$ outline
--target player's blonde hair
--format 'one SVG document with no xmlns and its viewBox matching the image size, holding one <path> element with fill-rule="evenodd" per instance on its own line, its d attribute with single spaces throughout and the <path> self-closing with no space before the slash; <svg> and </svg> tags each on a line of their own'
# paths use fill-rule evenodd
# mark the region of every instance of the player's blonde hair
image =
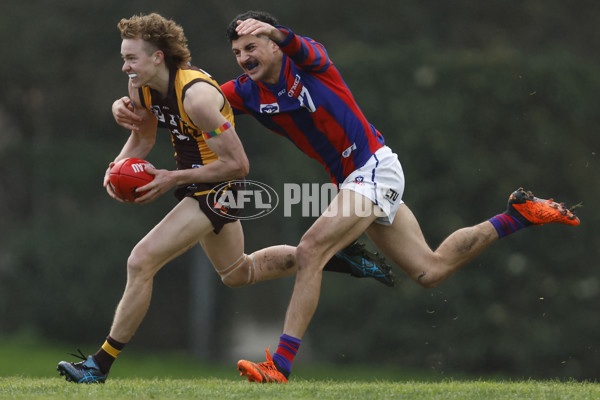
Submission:
<svg viewBox="0 0 600 400">
<path fill-rule="evenodd" d="M 187 39 L 184 34 L 183 28 L 172 20 L 167 19 L 156 13 L 152 13 L 147 15 L 135 15 L 128 19 L 122 19 L 118 24 L 118 28 L 122 39 L 141 39 L 152 46 L 147 51 L 149 55 L 156 50 L 160 50 L 164 53 L 166 65 L 170 69 L 182 67 L 188 64 L 191 60 L 191 55 L 187 45 Z"/>
</svg>

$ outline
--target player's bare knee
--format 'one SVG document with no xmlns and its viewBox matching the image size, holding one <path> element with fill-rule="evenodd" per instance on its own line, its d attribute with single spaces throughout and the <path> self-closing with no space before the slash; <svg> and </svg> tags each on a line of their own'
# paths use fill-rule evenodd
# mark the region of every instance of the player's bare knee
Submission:
<svg viewBox="0 0 600 400">
<path fill-rule="evenodd" d="M 148 269 L 147 264 L 144 263 L 140 258 L 136 257 L 132 254 L 128 259 L 127 264 L 127 272 L 128 280 L 142 278 L 146 275 L 148 275 Z"/>
<path fill-rule="evenodd" d="M 430 271 L 423 271 L 414 278 L 414 280 L 424 288 L 427 289 L 431 289 L 437 287 L 441 282 L 441 280 L 437 279 L 435 275 L 435 274 Z"/>
<path fill-rule="evenodd" d="M 296 249 L 296 257 L 297 273 L 302 273 L 310 264 L 310 257 L 311 253 L 310 246 L 304 242 L 301 241 Z"/>
<path fill-rule="evenodd" d="M 296 257 L 297 273 L 300 274 L 308 272 L 317 272 L 322 267 L 319 262 L 320 250 L 318 247 L 309 240 L 303 240 L 299 244 L 296 249 Z"/>
<path fill-rule="evenodd" d="M 151 278 L 153 275 L 153 267 L 151 261 L 146 253 L 136 248 L 130 253 L 127 262 L 127 267 L 128 279 L 133 279 L 142 278 L 140 279 Z"/>
<path fill-rule="evenodd" d="M 424 281 L 418 281 L 418 282 L 423 288 L 428 289 L 432 289 L 438 286 L 441 282 L 438 281 L 428 280 Z"/>
<path fill-rule="evenodd" d="M 223 283 L 229 287 L 236 288 L 251 284 L 255 282 L 255 278 L 256 270 L 252 256 L 242 254 L 234 263 L 224 268 L 216 268 L 217 272 L 220 276 Z"/>
<path fill-rule="evenodd" d="M 231 278 L 225 278 L 227 279 L 222 279 L 222 281 L 227 287 L 232 288 L 237 288 L 245 286 L 247 284 L 238 280 L 233 282 Z"/>
<path fill-rule="evenodd" d="M 232 274 L 224 277 L 222 277 L 222 282 L 227 286 L 231 288 L 237 288 L 245 286 L 249 284 L 248 279 L 248 274 L 247 267 L 243 267 Z"/>
</svg>

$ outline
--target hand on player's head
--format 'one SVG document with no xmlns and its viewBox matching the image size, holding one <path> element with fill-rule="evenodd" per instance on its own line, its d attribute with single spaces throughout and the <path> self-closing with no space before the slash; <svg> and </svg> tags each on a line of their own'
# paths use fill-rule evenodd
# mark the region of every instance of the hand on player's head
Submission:
<svg viewBox="0 0 600 400">
<path fill-rule="evenodd" d="M 239 36 L 248 35 L 252 35 L 256 36 L 263 35 L 272 40 L 276 41 L 282 39 L 281 36 L 285 36 L 278 29 L 268 23 L 251 18 L 241 21 L 237 21 L 238 25 L 236 28 L 236 32 Z"/>
</svg>

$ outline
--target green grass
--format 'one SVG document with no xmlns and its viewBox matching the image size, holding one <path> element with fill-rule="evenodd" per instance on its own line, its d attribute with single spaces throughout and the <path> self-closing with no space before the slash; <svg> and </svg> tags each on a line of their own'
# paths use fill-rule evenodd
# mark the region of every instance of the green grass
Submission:
<svg viewBox="0 0 600 400">
<path fill-rule="evenodd" d="M 0 399 L 169 399 L 395 399 L 495 399 L 600 399 L 600 384 L 589 382 L 534 381 L 530 380 L 515 381 L 498 378 L 476 379 L 465 377 L 448 377 L 435 372 L 409 371 L 396 368 L 368 368 L 356 366 L 296 366 L 293 379 L 286 385 L 269 385 L 251 384 L 239 377 L 234 366 L 199 363 L 184 355 L 176 354 L 151 355 L 130 351 L 116 363 L 106 385 L 78 385 L 64 381 L 55 370 L 57 360 L 73 358 L 65 353 L 65 346 L 42 344 L 34 340 L 4 338 L 0 343 Z"/>
<path fill-rule="evenodd" d="M 57 379 L 44 378 L 2 377 L 0 381 L 0 399 L 79 399 L 83 398 L 116 400 L 121 399 L 306 399 L 406 399 L 416 400 L 453 399 L 493 400 L 512 399 L 598 399 L 600 395 L 600 388 L 597 384 L 589 383 L 544 381 L 502 382 L 479 381 L 403 382 L 381 381 L 368 382 L 311 380 L 297 379 L 286 385 L 268 385 L 252 384 L 238 380 L 212 378 L 192 379 L 113 379 L 102 385 L 84 385 L 68 384 Z"/>
</svg>

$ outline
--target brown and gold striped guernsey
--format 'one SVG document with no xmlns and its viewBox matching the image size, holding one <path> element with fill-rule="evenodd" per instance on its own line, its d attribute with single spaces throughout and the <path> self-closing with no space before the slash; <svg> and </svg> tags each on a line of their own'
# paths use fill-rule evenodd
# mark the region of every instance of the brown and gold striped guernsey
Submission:
<svg viewBox="0 0 600 400">
<path fill-rule="evenodd" d="M 193 66 L 170 71 L 168 93 L 164 98 L 155 90 L 145 86 L 139 90 L 140 98 L 143 106 L 155 114 L 159 122 L 159 126 L 166 128 L 170 131 L 173 145 L 175 149 L 175 158 L 178 169 L 184 169 L 195 168 L 209 163 L 216 160 L 217 156 L 207 145 L 202 135 L 202 131 L 193 122 L 183 108 L 183 102 L 186 90 L 196 82 L 206 82 L 214 86 L 222 94 L 221 90 L 217 82 L 206 72 Z M 223 94 L 225 103 L 221 111 L 225 118 L 233 125 L 234 121 L 233 112 L 229 103 Z"/>
</svg>

